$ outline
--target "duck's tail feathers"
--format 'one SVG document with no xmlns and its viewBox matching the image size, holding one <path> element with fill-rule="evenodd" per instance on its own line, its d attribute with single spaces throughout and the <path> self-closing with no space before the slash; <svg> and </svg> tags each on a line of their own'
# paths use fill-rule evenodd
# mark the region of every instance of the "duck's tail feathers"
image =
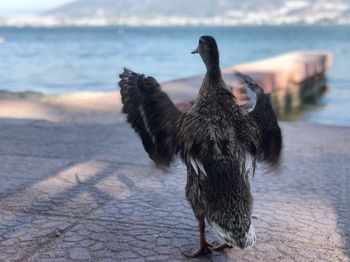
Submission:
<svg viewBox="0 0 350 262">
<path fill-rule="evenodd" d="M 255 245 L 256 241 L 256 235 L 254 226 L 251 223 L 250 225 L 246 232 L 245 232 L 239 237 L 236 236 L 236 232 L 234 232 L 231 230 L 221 226 L 214 222 L 210 224 L 210 225 L 215 236 L 222 242 L 227 244 L 232 247 L 237 246 L 243 249 L 247 248 L 252 247 Z"/>
<path fill-rule="evenodd" d="M 255 244 L 255 232 L 253 224 L 251 222 L 251 216 L 253 200 L 250 188 L 248 171 L 245 167 L 241 167 L 240 161 L 234 161 L 230 158 L 221 158 L 219 159 L 213 159 L 210 164 L 206 166 L 207 176 L 203 179 L 205 188 L 205 192 L 204 196 L 206 204 L 206 220 L 211 227 L 214 233 L 221 241 L 233 246 L 238 246 L 242 248 L 250 247 Z"/>
</svg>

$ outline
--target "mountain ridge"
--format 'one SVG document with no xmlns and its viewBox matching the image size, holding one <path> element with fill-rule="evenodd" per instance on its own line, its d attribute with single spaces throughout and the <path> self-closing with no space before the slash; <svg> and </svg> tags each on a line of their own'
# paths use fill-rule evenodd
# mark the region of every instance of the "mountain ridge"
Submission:
<svg viewBox="0 0 350 262">
<path fill-rule="evenodd" d="M 46 11 L 39 16 L 32 19 L 38 22 L 45 22 L 49 24 L 74 25 L 226 25 L 249 24 L 306 24 L 327 23 L 350 24 L 350 0 L 334 0 L 331 2 L 324 0 L 253 0 L 249 1 L 227 0 L 180 0 L 175 1 L 171 0 L 77 0 L 54 9 Z"/>
</svg>

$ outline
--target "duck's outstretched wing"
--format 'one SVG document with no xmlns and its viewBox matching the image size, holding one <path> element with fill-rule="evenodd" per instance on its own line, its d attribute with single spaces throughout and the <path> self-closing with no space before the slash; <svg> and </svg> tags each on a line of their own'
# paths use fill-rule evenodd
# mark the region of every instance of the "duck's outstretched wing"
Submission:
<svg viewBox="0 0 350 262">
<path fill-rule="evenodd" d="M 168 166 L 173 159 L 176 153 L 178 144 L 177 139 L 177 124 L 182 114 L 171 101 L 165 92 L 161 91 L 161 87 L 153 77 L 146 77 L 142 75 L 124 68 L 124 72 L 119 75 L 121 79 L 119 83 L 123 106 L 123 113 L 127 114 L 127 120 L 136 132 L 140 135 L 143 145 L 149 156 L 157 165 L 164 166 Z"/>
<path fill-rule="evenodd" d="M 253 93 L 249 93 L 247 94 L 252 101 L 256 101 L 256 103 L 252 105 L 248 113 L 255 121 L 261 131 L 262 137 L 261 149 L 261 153 L 260 160 L 266 161 L 272 165 L 278 164 L 280 158 L 282 146 L 282 135 L 281 130 L 278 124 L 276 116 L 271 105 L 270 96 L 264 93 L 262 88 L 250 77 L 241 73 L 236 72 L 236 74 L 248 87 Z"/>
</svg>

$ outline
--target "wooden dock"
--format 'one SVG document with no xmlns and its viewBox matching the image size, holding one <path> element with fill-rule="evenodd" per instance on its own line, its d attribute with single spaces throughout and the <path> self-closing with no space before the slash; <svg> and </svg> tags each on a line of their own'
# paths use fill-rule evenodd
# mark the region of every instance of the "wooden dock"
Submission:
<svg viewBox="0 0 350 262">
<path fill-rule="evenodd" d="M 238 80 L 234 74 L 237 71 L 251 76 L 257 83 L 263 87 L 266 94 L 270 94 L 272 103 L 276 114 L 281 117 L 290 114 L 295 110 L 299 109 L 302 104 L 315 100 L 326 91 L 326 78 L 328 70 L 332 63 L 332 53 L 328 52 L 316 52 L 304 51 L 302 52 L 293 52 L 274 57 L 267 59 L 239 65 L 233 66 L 222 70 L 223 77 L 226 83 L 234 87 L 238 84 Z M 196 97 L 204 75 L 198 75 L 192 77 L 184 78 L 164 83 L 163 84 L 164 89 L 177 104 L 183 109 L 188 107 L 190 101 Z"/>
</svg>

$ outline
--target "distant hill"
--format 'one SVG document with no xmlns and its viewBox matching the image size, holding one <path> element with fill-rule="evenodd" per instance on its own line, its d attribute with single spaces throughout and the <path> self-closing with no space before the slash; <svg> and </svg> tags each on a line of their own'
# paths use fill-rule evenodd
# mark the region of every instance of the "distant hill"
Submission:
<svg viewBox="0 0 350 262">
<path fill-rule="evenodd" d="M 111 18 L 126 17 L 140 17 L 147 18 L 176 16 L 177 17 L 187 17 L 206 18 L 221 15 L 227 15 L 231 11 L 250 11 L 267 10 L 281 6 L 281 0 L 272 0 L 268 1 L 264 0 L 244 1 L 220 0 L 134 0 L 79 0 L 47 12 L 47 14 L 64 17 L 89 17 L 93 16 L 97 17 L 101 16 Z"/>
<path fill-rule="evenodd" d="M 79 0 L 50 11 L 44 14 L 57 17 L 74 19 L 89 18 L 102 18 L 115 23 L 138 23 L 151 24 L 164 23 L 215 24 L 226 23 L 230 24 L 245 23 L 306 23 L 334 21 L 335 22 L 343 18 L 349 17 L 350 0 L 300 0 L 296 1 L 276 0 L 252 0 L 248 1 L 236 0 L 130 0 Z"/>
<path fill-rule="evenodd" d="M 308 24 L 319 23 L 350 23 L 350 0 L 251 0 L 247 1 L 237 0 L 79 0 L 73 2 L 43 13 L 39 20 L 34 20 L 38 22 L 43 21 L 49 24 L 97 25 L 112 24 L 149 25 L 176 25 L 199 24 L 226 25 L 241 24 L 287 24 L 304 23 Z"/>
</svg>

